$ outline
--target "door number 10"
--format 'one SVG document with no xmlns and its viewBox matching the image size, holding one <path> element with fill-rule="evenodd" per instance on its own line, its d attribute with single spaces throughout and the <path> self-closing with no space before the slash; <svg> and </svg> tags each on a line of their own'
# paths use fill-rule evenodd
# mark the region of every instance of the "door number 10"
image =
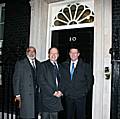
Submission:
<svg viewBox="0 0 120 119">
<path fill-rule="evenodd" d="M 70 37 L 69 40 L 71 43 L 72 41 L 75 42 L 77 40 L 76 37 Z"/>
</svg>

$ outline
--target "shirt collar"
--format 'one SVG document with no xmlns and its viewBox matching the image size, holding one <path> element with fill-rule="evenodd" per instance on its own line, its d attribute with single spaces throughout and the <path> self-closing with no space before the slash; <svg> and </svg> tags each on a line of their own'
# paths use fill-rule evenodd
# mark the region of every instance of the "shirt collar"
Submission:
<svg viewBox="0 0 120 119">
<path fill-rule="evenodd" d="M 57 65 L 57 61 L 54 62 L 50 60 L 50 61 L 54 66 L 55 62 Z"/>
<path fill-rule="evenodd" d="M 54 62 L 50 60 L 50 61 L 53 65 L 57 64 L 56 65 L 58 69 L 58 65 L 57 61 Z"/>
<path fill-rule="evenodd" d="M 78 60 L 78 59 L 74 61 L 71 60 L 71 63 L 77 64 Z"/>
<path fill-rule="evenodd" d="M 74 61 L 72 61 L 72 59 L 70 64 L 74 63 L 74 67 L 76 68 L 78 61 L 78 59 Z M 72 65 L 71 64 L 71 66 L 72 66 Z"/>
<path fill-rule="evenodd" d="M 33 60 L 35 63 L 35 59 L 31 59 L 28 57 L 29 62 L 32 63 Z"/>
</svg>

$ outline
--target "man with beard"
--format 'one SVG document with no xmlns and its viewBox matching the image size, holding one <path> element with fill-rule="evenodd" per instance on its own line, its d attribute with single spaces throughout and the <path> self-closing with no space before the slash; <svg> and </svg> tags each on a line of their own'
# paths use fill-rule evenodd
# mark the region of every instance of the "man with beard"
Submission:
<svg viewBox="0 0 120 119">
<path fill-rule="evenodd" d="M 15 66 L 15 69 L 13 77 L 13 86 L 15 98 L 15 102 L 19 101 L 20 114 L 20 118 L 23 119 L 37 119 L 38 115 L 37 116 L 38 112 L 36 104 L 38 103 L 38 97 L 39 93 L 38 86 L 36 80 L 37 82 L 37 68 L 40 63 L 36 58 L 36 49 L 34 47 L 30 46 L 26 51 L 26 57 L 23 59 L 19 61 L 18 60 Z"/>
</svg>

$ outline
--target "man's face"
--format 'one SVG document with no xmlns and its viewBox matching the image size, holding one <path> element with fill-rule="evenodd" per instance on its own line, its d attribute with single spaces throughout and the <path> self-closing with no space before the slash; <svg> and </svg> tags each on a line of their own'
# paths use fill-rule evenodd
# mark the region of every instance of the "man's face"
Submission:
<svg viewBox="0 0 120 119">
<path fill-rule="evenodd" d="M 49 55 L 49 59 L 54 62 L 57 61 L 57 60 L 59 56 L 58 50 L 56 48 L 52 48 L 50 51 Z"/>
<path fill-rule="evenodd" d="M 27 55 L 31 60 L 35 59 L 36 55 L 36 50 L 33 48 L 28 48 L 27 51 Z"/>
<path fill-rule="evenodd" d="M 80 54 L 78 51 L 78 49 L 77 49 L 71 48 L 73 49 L 70 49 L 69 55 L 72 61 L 73 61 L 77 60 Z"/>
</svg>

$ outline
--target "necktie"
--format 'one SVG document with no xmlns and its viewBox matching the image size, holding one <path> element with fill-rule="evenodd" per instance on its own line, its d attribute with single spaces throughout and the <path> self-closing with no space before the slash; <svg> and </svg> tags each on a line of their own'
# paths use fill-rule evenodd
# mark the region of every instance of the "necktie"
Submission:
<svg viewBox="0 0 120 119">
<path fill-rule="evenodd" d="M 56 84 L 58 85 L 59 81 L 59 73 L 58 68 L 56 64 L 57 63 L 54 63 L 54 67 L 56 80 Z"/>
<path fill-rule="evenodd" d="M 74 63 L 72 63 L 72 67 L 70 73 L 70 79 L 72 80 L 73 75 L 74 71 Z"/>
<path fill-rule="evenodd" d="M 34 70 L 36 69 L 34 60 L 32 60 L 32 66 Z"/>
<path fill-rule="evenodd" d="M 36 69 L 35 60 L 32 60 L 32 69 L 33 81 L 34 88 L 35 90 L 34 89 L 35 93 L 38 91 L 37 81 L 36 77 L 37 79 L 36 74 Z"/>
</svg>

